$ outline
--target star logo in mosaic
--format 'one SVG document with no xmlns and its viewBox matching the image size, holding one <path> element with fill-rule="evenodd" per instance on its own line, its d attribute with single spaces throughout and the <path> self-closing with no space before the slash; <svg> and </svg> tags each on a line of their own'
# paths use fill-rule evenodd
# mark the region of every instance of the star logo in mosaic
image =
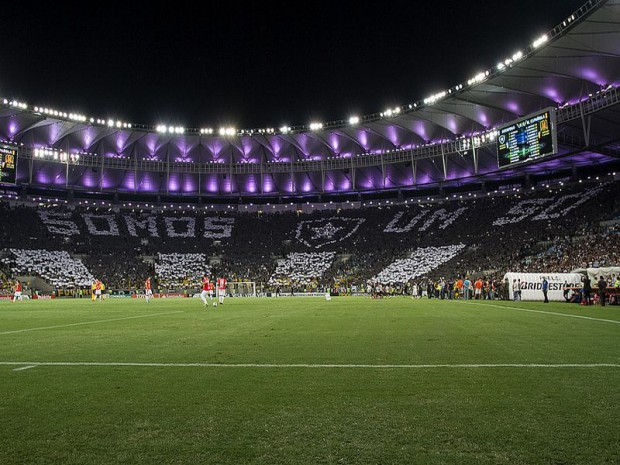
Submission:
<svg viewBox="0 0 620 465">
<path fill-rule="evenodd" d="M 322 219 L 301 221 L 297 226 L 295 237 L 297 241 L 313 249 L 319 249 L 325 246 L 343 241 L 356 233 L 361 224 L 366 220 L 363 218 L 351 218 L 334 217 Z"/>
<path fill-rule="evenodd" d="M 341 227 L 336 227 L 330 222 L 321 227 L 317 227 L 311 228 L 314 232 L 312 239 L 313 240 L 326 238 L 324 239 L 331 239 L 336 233 L 345 228 Z"/>
</svg>

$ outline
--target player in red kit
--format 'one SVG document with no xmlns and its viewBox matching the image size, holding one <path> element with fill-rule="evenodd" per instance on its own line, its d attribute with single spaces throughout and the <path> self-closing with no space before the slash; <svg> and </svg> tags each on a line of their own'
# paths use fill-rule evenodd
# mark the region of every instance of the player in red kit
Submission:
<svg viewBox="0 0 620 465">
<path fill-rule="evenodd" d="M 15 286 L 13 301 L 14 303 L 16 300 L 23 301 L 22 294 L 22 286 L 20 281 L 18 280 L 17 279 Z"/>
<path fill-rule="evenodd" d="M 207 299 L 207 295 L 211 301 L 212 299 L 212 284 L 207 276 L 205 275 L 202 279 L 202 289 L 200 294 L 200 298 L 202 301 L 204 306 L 208 306 Z"/>
<path fill-rule="evenodd" d="M 99 280 L 97 279 L 95 282 L 95 300 L 100 300 L 98 301 L 102 302 L 102 297 L 103 283 Z"/>
<path fill-rule="evenodd" d="M 145 282 L 145 298 L 147 303 L 149 303 L 149 302 L 152 297 L 152 292 L 151 281 L 150 277 L 148 277 Z"/>
<path fill-rule="evenodd" d="M 224 298 L 226 294 L 226 282 L 227 284 L 226 278 L 217 278 L 217 291 L 218 299 L 220 304 L 223 305 L 224 301 Z"/>
<path fill-rule="evenodd" d="M 214 288 L 214 284 L 213 282 L 209 282 L 208 286 L 208 290 L 207 291 L 209 299 L 212 300 L 213 298 Z"/>
</svg>

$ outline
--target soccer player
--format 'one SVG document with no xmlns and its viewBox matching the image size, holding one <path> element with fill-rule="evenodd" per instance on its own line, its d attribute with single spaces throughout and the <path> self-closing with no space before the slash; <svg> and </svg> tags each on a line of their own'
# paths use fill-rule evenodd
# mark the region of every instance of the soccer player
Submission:
<svg viewBox="0 0 620 465">
<path fill-rule="evenodd" d="M 479 300 L 482 299 L 482 294 L 483 282 L 482 280 L 479 276 L 474 285 L 475 299 Z"/>
<path fill-rule="evenodd" d="M 14 293 L 13 302 L 17 301 L 15 300 L 23 301 L 22 292 L 22 286 L 20 281 L 18 280 L 16 280 L 15 288 Z"/>
<path fill-rule="evenodd" d="M 211 302 L 212 299 L 213 301 L 214 288 L 214 284 L 213 282 L 209 282 L 208 287 L 208 296 Z"/>
<path fill-rule="evenodd" d="M 222 277 L 217 279 L 217 291 L 218 299 L 221 306 L 224 302 L 224 298 L 226 294 L 226 278 Z"/>
<path fill-rule="evenodd" d="M 98 301 L 102 302 L 102 297 L 103 283 L 99 280 L 97 279 L 95 282 L 95 300 L 100 300 Z"/>
<path fill-rule="evenodd" d="M 202 289 L 200 294 L 200 298 L 204 304 L 202 305 L 206 307 L 208 305 L 206 297 L 209 296 L 209 299 L 212 300 L 212 292 L 213 288 L 208 277 L 205 275 L 202 279 Z"/>
<path fill-rule="evenodd" d="M 147 303 L 147 305 L 152 297 L 152 295 L 151 278 L 149 277 L 148 276 L 145 282 L 145 299 Z"/>
</svg>

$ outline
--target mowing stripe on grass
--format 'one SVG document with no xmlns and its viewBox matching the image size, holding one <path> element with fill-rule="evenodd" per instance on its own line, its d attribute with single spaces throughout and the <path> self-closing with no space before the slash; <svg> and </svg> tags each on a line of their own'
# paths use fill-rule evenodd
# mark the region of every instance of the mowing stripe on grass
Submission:
<svg viewBox="0 0 620 465">
<path fill-rule="evenodd" d="M 29 328 L 25 329 L 2 332 L 0 332 L 0 335 L 12 334 L 25 332 L 68 327 L 101 323 L 126 320 L 132 319 L 145 318 L 155 316 L 176 314 L 181 313 L 185 313 L 182 311 L 173 311 L 175 312 L 156 313 L 126 317 L 113 318 L 109 319 L 81 322 L 62 325 L 58 325 L 42 327 Z"/>
<path fill-rule="evenodd" d="M 497 308 L 504 309 L 508 309 L 526 312 L 537 313 L 559 316 L 571 318 L 583 319 L 596 321 L 616 324 L 620 324 L 620 320 L 612 320 L 600 318 L 591 317 L 579 315 L 566 314 L 557 312 L 553 312 L 540 310 L 526 309 L 518 307 L 507 306 L 490 304 L 476 303 L 472 302 L 460 302 L 464 304 Z"/>
<path fill-rule="evenodd" d="M 468 369 L 491 368 L 620 368 L 620 363 L 589 363 L 585 364 L 569 363 L 560 364 L 530 363 L 469 364 L 310 364 L 236 363 L 205 363 L 201 362 L 187 363 L 143 362 L 33 362 L 0 361 L 0 365 L 10 366 L 15 365 L 48 366 L 75 367 L 152 367 L 175 368 L 262 368 L 275 369 L 298 368 L 321 369 L 421 369 L 448 368 L 464 368 Z"/>
</svg>

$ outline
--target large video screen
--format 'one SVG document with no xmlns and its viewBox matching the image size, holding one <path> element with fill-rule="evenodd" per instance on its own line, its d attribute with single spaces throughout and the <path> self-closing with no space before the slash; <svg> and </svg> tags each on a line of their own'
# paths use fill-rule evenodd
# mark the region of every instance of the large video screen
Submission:
<svg viewBox="0 0 620 465">
<path fill-rule="evenodd" d="M 557 135 L 555 113 L 553 107 L 531 115 L 499 129 L 497 140 L 498 164 L 500 168 L 511 166 L 515 164 L 534 160 L 557 153 Z"/>
<path fill-rule="evenodd" d="M 15 184 L 16 180 L 17 154 L 17 149 L 3 145 L 0 145 L 0 184 Z"/>
</svg>

